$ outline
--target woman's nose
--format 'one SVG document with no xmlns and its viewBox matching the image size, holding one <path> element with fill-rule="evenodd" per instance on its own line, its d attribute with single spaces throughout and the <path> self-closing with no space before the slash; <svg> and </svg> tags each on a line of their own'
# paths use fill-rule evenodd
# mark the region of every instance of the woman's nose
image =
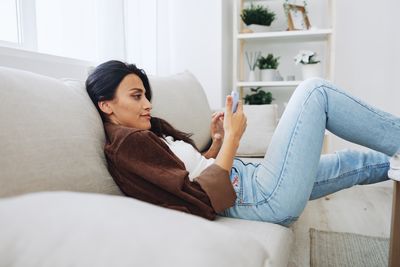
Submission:
<svg viewBox="0 0 400 267">
<path fill-rule="evenodd" d="M 152 109 L 152 105 L 150 101 L 147 99 L 146 100 L 145 109 L 151 110 Z"/>
</svg>

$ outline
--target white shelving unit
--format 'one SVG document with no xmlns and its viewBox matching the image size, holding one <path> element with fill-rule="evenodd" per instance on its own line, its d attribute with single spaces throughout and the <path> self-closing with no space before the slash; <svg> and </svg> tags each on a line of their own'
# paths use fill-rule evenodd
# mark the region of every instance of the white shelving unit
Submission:
<svg viewBox="0 0 400 267">
<path fill-rule="evenodd" d="M 330 80 L 333 80 L 334 74 L 334 49 L 333 45 L 334 39 L 334 29 L 333 29 L 335 13 L 334 12 L 333 0 L 326 0 L 328 5 L 328 11 L 330 14 L 329 28 L 298 31 L 280 31 L 256 33 L 242 33 L 245 26 L 240 17 L 241 12 L 245 4 L 246 0 L 235 0 L 233 20 L 233 84 L 243 96 L 243 89 L 246 87 L 260 86 L 265 87 L 291 87 L 295 88 L 302 80 L 290 81 L 272 81 L 268 82 L 262 81 L 258 81 L 250 82 L 245 80 L 245 68 L 247 67 L 244 54 L 247 46 L 253 42 L 261 42 L 264 44 L 281 43 L 297 45 L 302 42 L 322 42 L 326 45 L 325 52 L 326 56 L 324 62 L 325 66 L 325 74 L 323 78 Z M 282 2 L 282 10 L 284 1 L 280 0 L 269 0 L 264 3 L 278 2 Z M 293 55 L 279 55 L 282 57 L 293 57 Z"/>
<path fill-rule="evenodd" d="M 251 82 L 246 81 L 242 82 L 238 82 L 236 83 L 238 87 L 249 87 L 256 86 L 267 87 L 288 87 L 297 86 L 302 81 L 255 81 Z"/>
<path fill-rule="evenodd" d="M 324 73 L 323 78 L 333 81 L 334 77 L 334 31 L 333 25 L 334 25 L 335 12 L 333 2 L 335 0 L 307 0 L 309 7 L 319 1 L 325 1 L 328 16 L 320 17 L 325 20 L 329 17 L 329 21 L 324 21 L 323 25 L 328 25 L 328 27 L 324 27 L 320 29 L 314 27 L 309 30 L 288 31 L 286 30 L 257 33 L 247 33 L 243 32 L 245 25 L 242 21 L 240 15 L 243 8 L 248 0 L 234 0 L 233 29 L 233 85 L 240 93 L 241 98 L 243 98 L 245 88 L 256 87 L 264 87 L 267 91 L 271 89 L 276 90 L 280 90 L 284 88 L 295 89 L 302 81 L 297 76 L 295 81 L 247 81 L 245 73 L 248 67 L 245 58 L 245 52 L 248 46 L 254 48 L 254 44 L 265 49 L 269 45 L 275 45 L 275 52 L 282 43 L 282 51 L 289 51 L 284 49 L 292 45 L 298 48 L 302 47 L 304 42 L 305 47 L 300 50 L 308 50 L 307 46 L 311 43 L 319 43 L 323 47 L 322 51 L 324 55 L 322 62 L 324 65 Z M 294 66 L 293 54 L 286 54 L 283 52 L 277 55 L 282 59 L 286 57 L 285 64 L 293 64 Z M 329 152 L 329 135 L 326 130 L 323 149 L 323 153 Z M 283 8 L 284 0 L 267 0 L 265 1 L 257 1 L 256 4 L 263 3 L 267 5 L 271 3 L 281 3 Z M 263 51 L 265 56 L 267 51 Z M 314 26 L 311 20 L 311 25 Z"/>
<path fill-rule="evenodd" d="M 261 39 L 265 38 L 266 39 L 270 39 L 274 38 L 279 39 L 279 38 L 292 39 L 296 41 L 299 41 L 301 37 L 304 40 L 308 40 L 311 38 L 319 38 L 323 39 L 327 37 L 332 33 L 332 29 L 322 29 L 321 30 L 317 30 L 295 31 L 288 31 L 274 32 L 252 33 L 238 33 L 237 36 L 238 39 L 248 40 L 253 39 Z"/>
</svg>

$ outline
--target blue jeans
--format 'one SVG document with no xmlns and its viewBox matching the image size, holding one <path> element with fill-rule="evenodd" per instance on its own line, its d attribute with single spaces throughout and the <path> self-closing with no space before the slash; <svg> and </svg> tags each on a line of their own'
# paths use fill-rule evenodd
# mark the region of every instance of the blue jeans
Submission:
<svg viewBox="0 0 400 267">
<path fill-rule="evenodd" d="M 387 173 L 389 166 L 389 158 L 399 150 L 400 144 L 400 118 L 379 110 L 348 94 L 329 82 L 321 79 L 314 78 L 302 82 L 295 90 L 275 131 L 268 149 L 262 163 L 258 164 L 246 163 L 239 159 L 235 158 L 230 177 L 237 196 L 236 204 L 218 214 L 222 216 L 270 222 L 289 226 L 298 218 L 304 209 L 308 200 L 312 200 L 358 184 L 370 184 L 388 180 Z M 325 129 L 342 138 L 372 149 L 366 152 L 347 150 L 341 151 L 331 154 L 321 155 Z"/>
</svg>

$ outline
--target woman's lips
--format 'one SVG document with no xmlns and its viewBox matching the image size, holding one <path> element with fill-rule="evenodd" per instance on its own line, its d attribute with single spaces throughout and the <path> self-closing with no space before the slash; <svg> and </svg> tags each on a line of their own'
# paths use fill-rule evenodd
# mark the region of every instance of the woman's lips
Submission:
<svg viewBox="0 0 400 267">
<path fill-rule="evenodd" d="M 147 119 L 150 120 L 151 118 L 151 116 L 149 115 L 142 115 L 142 117 Z"/>
</svg>

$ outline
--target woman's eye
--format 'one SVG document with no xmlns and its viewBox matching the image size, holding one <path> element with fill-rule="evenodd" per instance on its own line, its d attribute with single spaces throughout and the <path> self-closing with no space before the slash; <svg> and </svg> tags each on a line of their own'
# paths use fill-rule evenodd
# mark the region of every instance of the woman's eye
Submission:
<svg viewBox="0 0 400 267">
<path fill-rule="evenodd" d="M 132 96 L 136 99 L 140 99 L 141 97 L 140 93 L 139 95 L 134 95 Z"/>
</svg>

